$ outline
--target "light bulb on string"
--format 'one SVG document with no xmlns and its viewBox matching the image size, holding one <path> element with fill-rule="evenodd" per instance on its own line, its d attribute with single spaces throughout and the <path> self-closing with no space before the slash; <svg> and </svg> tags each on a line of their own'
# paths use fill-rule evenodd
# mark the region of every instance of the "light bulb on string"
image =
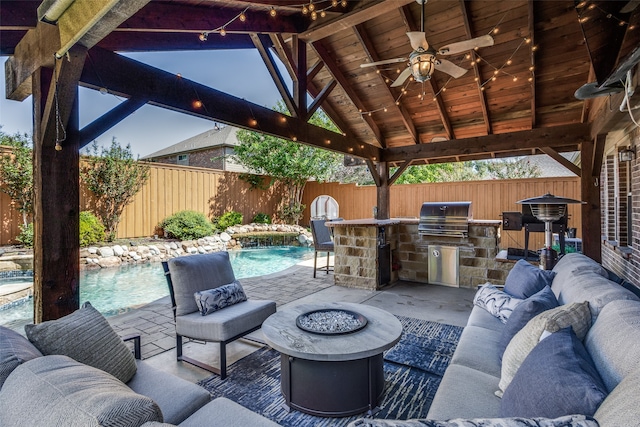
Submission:
<svg viewBox="0 0 640 427">
<path fill-rule="evenodd" d="M 245 13 L 243 12 L 241 12 L 239 16 L 239 20 L 242 22 L 245 22 L 247 18 L 246 17 Z"/>
<path fill-rule="evenodd" d="M 313 11 L 315 10 L 315 6 L 311 0 L 308 7 L 309 11 Z"/>
<path fill-rule="evenodd" d="M 207 40 L 208 38 L 208 33 L 206 32 L 201 32 L 198 37 L 201 42 L 203 42 Z"/>
<path fill-rule="evenodd" d="M 277 13 L 276 9 L 272 6 L 269 12 L 269 14 L 271 17 L 275 17 L 277 14 Z"/>
<path fill-rule="evenodd" d="M 225 37 L 227 33 L 225 27 L 222 27 L 220 30 L 220 35 L 224 37 L 224 35 Z"/>
</svg>

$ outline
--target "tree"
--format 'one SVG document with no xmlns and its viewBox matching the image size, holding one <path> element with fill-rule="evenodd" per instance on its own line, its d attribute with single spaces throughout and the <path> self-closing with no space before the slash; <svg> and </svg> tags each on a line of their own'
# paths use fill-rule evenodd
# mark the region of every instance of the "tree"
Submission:
<svg viewBox="0 0 640 427">
<path fill-rule="evenodd" d="M 270 185 L 280 182 L 285 187 L 286 195 L 280 208 L 280 216 L 286 222 L 295 224 L 299 221 L 305 206 L 301 203 L 304 188 L 308 180 L 326 181 L 333 173 L 342 161 L 342 155 L 307 145 L 251 131 L 241 130 L 237 135 L 240 144 L 235 149 L 234 160 L 241 164 L 254 174 L 268 175 L 271 179 Z M 324 112 L 318 111 L 310 118 L 310 123 L 330 130 L 337 131 L 336 127 Z M 280 101 L 273 109 L 280 112 L 286 112 L 286 107 Z"/>
<path fill-rule="evenodd" d="M 11 151 L 4 154 L 0 157 L 0 180 L 2 184 L 0 191 L 5 192 L 11 199 L 17 210 L 22 214 L 23 224 L 23 229 L 27 227 L 29 218 L 33 213 L 33 167 L 31 143 L 27 135 L 17 133 L 13 135 L 8 135 L 0 130 L 0 144 L 11 147 Z"/>
<path fill-rule="evenodd" d="M 124 148 L 117 143 L 114 137 L 109 148 L 101 147 L 100 154 L 96 141 L 88 151 L 89 156 L 81 170 L 81 179 L 96 198 L 95 203 L 96 213 L 105 227 L 108 240 L 114 240 L 122 212 L 145 183 L 149 176 L 149 166 L 134 159 L 129 144 Z"/>
</svg>

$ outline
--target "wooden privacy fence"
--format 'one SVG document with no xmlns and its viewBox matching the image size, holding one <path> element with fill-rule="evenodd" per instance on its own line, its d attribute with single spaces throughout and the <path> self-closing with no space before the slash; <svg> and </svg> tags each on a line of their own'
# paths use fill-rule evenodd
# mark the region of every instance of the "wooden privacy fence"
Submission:
<svg viewBox="0 0 640 427">
<path fill-rule="evenodd" d="M 204 213 L 207 217 L 212 218 L 230 210 L 238 211 L 243 214 L 244 222 L 250 222 L 257 213 L 266 213 L 271 215 L 276 212 L 282 198 L 280 186 L 273 186 L 266 190 L 252 189 L 249 184 L 239 178 L 239 174 L 200 168 L 150 163 L 150 178 L 130 204 L 124 209 L 117 233 L 117 238 L 125 238 L 151 236 L 156 233 L 156 226 L 165 218 L 176 212 L 183 210 L 191 210 Z M 10 198 L 4 193 L 0 193 L 0 216 L 2 223 L 0 230 L 0 245 L 16 243 L 15 237 L 19 234 L 22 217 L 13 207 Z M 91 210 L 92 194 L 81 185 L 80 210 Z"/>
<path fill-rule="evenodd" d="M 559 178 L 541 178 L 529 179 L 473 181 L 425 184 L 395 184 L 390 187 L 390 217 L 418 217 L 423 202 L 450 201 L 472 201 L 473 219 L 501 220 L 502 211 L 521 211 L 521 205 L 515 204 L 519 200 L 539 196 L 549 192 L 555 195 L 581 200 L 580 177 L 563 177 Z M 310 216 L 309 207 L 316 196 L 331 195 L 339 205 L 339 216 L 346 219 L 373 218 L 373 208 L 376 204 L 376 186 L 357 186 L 353 184 L 323 183 L 310 182 L 305 187 L 303 202 L 307 207 L 304 212 L 303 224 L 308 224 Z M 502 230 L 501 248 L 524 246 L 524 231 L 506 231 Z M 569 227 L 576 228 L 580 234 L 581 226 L 581 211 L 579 205 L 569 205 Z M 530 233 L 529 249 L 538 249 L 544 245 L 544 233 Z"/>
</svg>

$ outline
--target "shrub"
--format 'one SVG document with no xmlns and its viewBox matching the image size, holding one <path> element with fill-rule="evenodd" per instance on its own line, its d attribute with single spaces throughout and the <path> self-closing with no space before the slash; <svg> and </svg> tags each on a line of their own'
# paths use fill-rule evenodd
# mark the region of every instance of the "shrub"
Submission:
<svg viewBox="0 0 640 427">
<path fill-rule="evenodd" d="M 204 214 L 194 211 L 180 211 L 161 221 L 160 227 L 164 230 L 165 237 L 170 237 L 182 240 L 188 240 L 201 238 L 213 234 L 213 224 L 208 220 Z"/>
<path fill-rule="evenodd" d="M 30 223 L 25 226 L 21 225 L 20 227 L 21 233 L 15 238 L 20 242 L 27 247 L 33 247 L 33 240 L 34 234 L 33 223 Z"/>
<path fill-rule="evenodd" d="M 103 225 L 94 214 L 88 211 L 82 211 L 80 214 L 80 227 L 79 240 L 80 246 L 88 246 L 105 240 L 105 228 Z"/>
<path fill-rule="evenodd" d="M 270 224 L 272 223 L 270 215 L 263 213 L 259 213 L 254 216 L 254 217 L 252 221 L 253 223 L 262 224 Z"/>
<path fill-rule="evenodd" d="M 217 229 L 223 231 L 230 227 L 235 225 L 242 224 L 243 220 L 243 217 L 241 213 L 234 211 L 230 211 L 225 213 L 214 221 L 214 224 Z"/>
</svg>

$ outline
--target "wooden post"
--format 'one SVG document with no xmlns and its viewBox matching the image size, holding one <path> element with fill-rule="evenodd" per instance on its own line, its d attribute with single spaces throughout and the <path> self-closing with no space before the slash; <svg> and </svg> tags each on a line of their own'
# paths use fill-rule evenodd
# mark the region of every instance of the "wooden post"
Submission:
<svg viewBox="0 0 640 427">
<path fill-rule="evenodd" d="M 601 262 L 601 237 L 602 233 L 601 226 L 601 211 L 599 179 L 600 175 L 600 168 L 596 165 L 600 165 L 602 159 L 595 158 L 595 153 L 601 150 L 594 150 L 605 143 L 606 137 L 605 133 L 596 137 L 596 141 L 581 142 L 581 166 L 582 170 L 581 179 L 581 184 L 582 200 L 587 203 L 582 205 L 582 247 L 583 253 L 597 262 Z"/>
<path fill-rule="evenodd" d="M 42 67 L 33 75 L 34 133 L 34 319 L 36 323 L 59 318 L 72 312 L 79 308 L 79 124 L 78 83 L 86 55 L 86 48 L 72 48 L 67 57 L 56 62 L 54 74 Z"/>
<path fill-rule="evenodd" d="M 381 162 L 383 161 L 377 163 L 377 173 L 380 179 L 376 182 L 377 186 L 377 203 L 378 213 L 377 218 L 382 220 L 390 218 L 390 195 L 389 172 L 389 167 L 387 162 Z"/>
</svg>

